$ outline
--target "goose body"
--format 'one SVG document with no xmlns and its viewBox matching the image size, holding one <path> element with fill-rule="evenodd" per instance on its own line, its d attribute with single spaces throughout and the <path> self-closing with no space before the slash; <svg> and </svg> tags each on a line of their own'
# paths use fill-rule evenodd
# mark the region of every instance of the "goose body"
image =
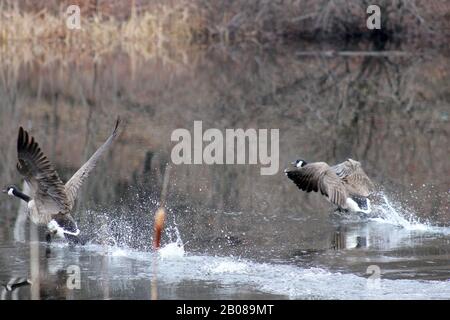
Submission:
<svg viewBox="0 0 450 320">
<path fill-rule="evenodd" d="M 348 158 L 347 160 L 337 165 L 331 166 L 324 162 L 307 163 L 305 160 L 297 160 L 294 164 L 293 168 L 284 170 L 287 177 L 293 181 L 299 189 L 308 192 L 319 192 L 326 197 L 329 201 L 337 206 L 339 210 L 347 210 L 356 212 L 371 213 L 371 207 L 369 197 L 375 187 L 362 168 L 360 162 Z"/>
<path fill-rule="evenodd" d="M 27 131 L 20 127 L 18 136 L 17 145 L 18 158 L 17 169 L 30 187 L 30 195 L 26 195 L 14 186 L 7 187 L 4 192 L 11 196 L 17 197 L 26 202 L 28 209 L 28 216 L 34 224 L 47 226 L 48 231 L 47 240 L 50 241 L 52 235 L 67 239 L 69 242 L 80 243 L 79 237 L 80 232 L 75 221 L 71 215 L 79 189 L 96 165 L 100 157 L 110 146 L 117 136 L 120 119 L 117 119 L 113 132 L 103 144 L 77 172 L 64 184 L 53 166 L 41 150 L 38 144 L 35 140 Z"/>
</svg>

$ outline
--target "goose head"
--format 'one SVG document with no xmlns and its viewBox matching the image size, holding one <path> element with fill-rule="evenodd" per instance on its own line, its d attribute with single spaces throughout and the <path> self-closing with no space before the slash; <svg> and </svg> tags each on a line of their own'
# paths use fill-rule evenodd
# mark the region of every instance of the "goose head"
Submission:
<svg viewBox="0 0 450 320">
<path fill-rule="evenodd" d="M 302 159 L 299 159 L 295 161 L 290 164 L 294 165 L 294 166 L 299 168 L 304 166 L 308 163 L 306 161 Z"/>
<path fill-rule="evenodd" d="M 2 191 L 3 193 L 7 193 L 9 196 L 13 196 L 17 195 L 15 194 L 18 190 L 14 185 L 10 185 L 8 186 L 4 189 Z"/>
</svg>

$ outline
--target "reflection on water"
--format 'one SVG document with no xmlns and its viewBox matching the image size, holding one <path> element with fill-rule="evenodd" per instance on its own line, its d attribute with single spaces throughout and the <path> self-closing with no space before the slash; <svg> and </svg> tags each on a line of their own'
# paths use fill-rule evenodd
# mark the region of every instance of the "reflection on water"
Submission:
<svg viewBox="0 0 450 320">
<path fill-rule="evenodd" d="M 15 168 L 16 153 L 13 141 L 19 125 L 27 126 L 66 180 L 105 138 L 116 115 L 120 114 L 127 124 L 123 134 L 83 188 L 75 215 L 92 244 L 82 249 L 54 243 L 48 252 L 45 244 L 30 240 L 29 224 L 17 219 L 20 208 L 17 201 L 2 196 L 0 203 L 0 283 L 6 284 L 13 278 L 31 278 L 33 285 L 2 293 L 2 298 L 98 298 L 102 299 L 125 298 L 345 298 L 449 298 L 449 202 L 448 177 L 450 172 L 448 110 L 450 77 L 448 55 L 437 51 L 415 52 L 405 48 L 391 48 L 409 53 L 402 55 L 322 55 L 325 50 L 358 52 L 367 48 L 332 47 L 328 45 L 278 46 L 271 48 L 248 44 L 228 48 L 218 45 L 181 51 L 168 47 L 151 55 L 142 55 L 117 48 L 92 58 L 87 52 L 77 56 L 69 52 L 60 55 L 31 50 L 27 56 L 5 52 L 0 65 L 0 130 L 0 181 L 5 184 L 21 182 Z M 280 164 L 284 165 L 299 157 L 312 161 L 339 162 L 348 157 L 358 159 L 383 192 L 378 196 L 380 204 L 376 215 L 367 217 L 337 216 L 320 195 L 301 193 L 281 173 L 271 176 L 261 176 L 259 166 L 182 165 L 173 167 L 168 192 L 168 230 L 162 240 L 166 245 L 182 238 L 184 247 L 169 247 L 158 256 L 151 254 L 153 213 L 158 206 L 166 164 L 170 162 L 171 132 L 178 128 L 192 128 L 194 120 L 202 120 L 205 128 L 275 128 L 280 130 Z M 368 265 L 379 265 L 384 286 L 380 292 L 365 291 Z M 67 268 L 72 265 L 80 266 L 81 290 L 67 289 Z"/>
</svg>

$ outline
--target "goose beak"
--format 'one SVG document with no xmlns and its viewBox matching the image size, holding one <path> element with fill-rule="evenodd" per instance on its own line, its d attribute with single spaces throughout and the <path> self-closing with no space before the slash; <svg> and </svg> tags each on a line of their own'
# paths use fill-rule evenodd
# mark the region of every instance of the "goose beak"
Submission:
<svg viewBox="0 0 450 320">
<path fill-rule="evenodd" d="M 291 162 L 291 165 L 296 165 L 296 162 L 294 161 L 295 162 Z"/>
<path fill-rule="evenodd" d="M 9 191 L 7 189 L 3 189 L 2 192 L 3 193 L 7 193 Z"/>
</svg>

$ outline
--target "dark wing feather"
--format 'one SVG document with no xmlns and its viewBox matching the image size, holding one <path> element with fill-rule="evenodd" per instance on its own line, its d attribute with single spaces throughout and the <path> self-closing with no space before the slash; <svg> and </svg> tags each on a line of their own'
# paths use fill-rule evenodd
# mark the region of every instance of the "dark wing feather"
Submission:
<svg viewBox="0 0 450 320">
<path fill-rule="evenodd" d="M 332 169 L 343 181 L 345 183 L 349 193 L 356 195 L 367 197 L 373 192 L 374 188 L 374 184 L 367 175 L 362 168 L 360 162 L 350 159 L 342 163 L 334 166 L 333 165 Z"/>
<path fill-rule="evenodd" d="M 20 127 L 18 137 L 17 145 L 18 159 L 17 168 L 19 172 L 29 184 L 33 198 L 39 210 L 44 210 L 43 214 L 47 212 L 51 214 L 66 213 L 70 210 L 67 197 L 64 186 L 53 166 L 41 150 L 37 142 L 29 135 L 27 131 Z"/>
<path fill-rule="evenodd" d="M 286 175 L 302 190 L 309 192 L 313 191 L 317 192 L 319 191 L 329 199 L 329 201 L 343 208 L 346 208 L 346 204 L 347 192 L 342 182 L 326 163 L 322 162 L 318 162 L 305 165 L 304 167 L 292 169 L 285 171 Z"/>
<path fill-rule="evenodd" d="M 296 168 L 285 171 L 287 177 L 293 181 L 297 186 L 300 189 L 307 192 L 312 192 L 310 191 L 318 192 L 319 188 L 319 181 L 323 170 L 322 170 L 320 166 L 316 166 L 313 164 L 309 164 L 304 167 L 300 168 Z"/>
<path fill-rule="evenodd" d="M 118 128 L 120 123 L 120 119 L 118 118 L 115 125 L 113 132 L 105 142 L 97 150 L 90 158 L 71 178 L 66 184 L 65 187 L 68 197 L 71 208 L 73 206 L 78 193 L 79 188 L 80 188 L 89 175 L 91 171 L 96 167 L 97 162 L 102 155 L 110 146 L 117 136 L 118 134 Z"/>
</svg>

